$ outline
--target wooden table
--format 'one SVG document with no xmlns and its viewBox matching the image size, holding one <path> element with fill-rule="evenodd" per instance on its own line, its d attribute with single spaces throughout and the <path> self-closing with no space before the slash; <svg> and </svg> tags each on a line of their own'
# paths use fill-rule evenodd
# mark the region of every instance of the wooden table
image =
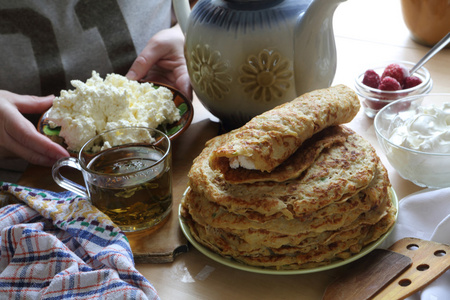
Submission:
<svg viewBox="0 0 450 300">
<path fill-rule="evenodd" d="M 326 287 L 345 267 L 327 271 L 303 275 L 267 275 L 245 272 L 219 264 L 200 253 L 192 247 L 189 252 L 179 255 L 173 263 L 157 264 L 136 264 L 137 268 L 156 288 L 162 299 L 248 299 L 320 299 Z M 334 84 L 342 83 L 352 87 L 355 75 L 367 66 L 374 65 L 382 61 L 397 60 L 417 61 L 430 49 L 417 44 L 410 40 L 408 31 L 403 22 L 399 1 L 385 0 L 374 1 L 362 0 L 349 0 L 338 7 L 335 14 L 334 23 L 338 56 L 338 64 Z M 194 99 L 194 120 L 187 132 L 174 142 L 174 200 L 178 202 L 187 185 L 187 175 L 193 159 L 199 154 L 207 140 L 218 134 L 219 126 L 216 118 L 206 111 L 198 100 Z M 421 189 L 412 183 L 401 178 L 388 162 L 380 150 L 375 134 L 372 120 L 362 112 L 349 124 L 353 129 L 372 143 L 388 169 L 391 181 L 399 199 Z M 431 73 L 434 84 L 432 92 L 441 92 L 450 93 L 450 49 L 445 49 L 425 65 Z M 51 178 L 27 178 L 28 171 L 19 183 L 33 184 L 37 187 L 50 189 L 54 184 Z"/>
</svg>

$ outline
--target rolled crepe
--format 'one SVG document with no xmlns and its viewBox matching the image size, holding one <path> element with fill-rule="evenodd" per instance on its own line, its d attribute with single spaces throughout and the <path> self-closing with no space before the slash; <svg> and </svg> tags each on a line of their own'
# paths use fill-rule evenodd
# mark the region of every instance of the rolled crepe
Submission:
<svg viewBox="0 0 450 300">
<path fill-rule="evenodd" d="M 242 168 L 232 169 L 229 164 L 228 159 L 223 158 L 216 161 L 221 165 L 214 168 L 221 170 L 223 177 L 227 182 L 232 184 L 253 183 L 266 181 L 277 182 L 282 182 L 297 178 L 312 165 L 320 154 L 324 151 L 337 144 L 345 142 L 349 134 L 352 134 L 352 130 L 343 125 L 328 127 L 307 140 L 299 147 L 297 151 L 276 168 L 270 172 L 262 172 L 258 170 L 251 170 Z"/>
<path fill-rule="evenodd" d="M 344 85 L 339 85 L 332 87 L 313 91 L 305 94 L 291 101 L 255 117 L 242 127 L 231 132 L 226 142 L 211 155 L 211 168 L 220 169 L 223 164 L 223 159 L 227 159 L 231 168 L 241 168 L 270 172 L 282 163 L 296 151 L 305 141 L 316 133 L 330 126 L 342 124 L 349 122 L 355 117 L 360 108 L 360 103 L 355 91 Z"/>
</svg>

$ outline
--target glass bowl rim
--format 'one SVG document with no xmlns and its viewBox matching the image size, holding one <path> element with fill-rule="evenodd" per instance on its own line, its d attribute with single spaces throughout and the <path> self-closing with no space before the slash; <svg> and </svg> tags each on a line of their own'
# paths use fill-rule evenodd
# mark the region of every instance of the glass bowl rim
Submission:
<svg viewBox="0 0 450 300">
<path fill-rule="evenodd" d="M 441 96 L 448 97 L 450 103 L 450 93 L 431 93 L 427 94 L 422 94 L 406 97 L 402 99 L 396 100 L 382 108 L 376 115 L 374 119 L 374 125 L 375 131 L 377 136 L 383 138 L 381 139 L 389 144 L 389 145 L 415 154 L 428 156 L 445 157 L 450 157 L 450 153 L 445 153 L 427 152 L 416 150 L 399 145 L 396 144 L 390 141 L 385 135 L 381 133 L 377 125 L 380 121 L 381 115 L 393 105 L 402 103 L 415 101 L 420 98 L 427 97 L 434 97 L 436 96 L 443 97 Z"/>
<path fill-rule="evenodd" d="M 423 66 L 417 70 L 414 74 L 423 71 L 424 78 L 423 82 L 416 86 L 407 89 L 403 89 L 394 91 L 386 91 L 371 87 L 368 86 L 362 83 L 362 79 L 360 80 L 366 71 L 370 69 L 374 70 L 381 68 L 386 68 L 389 64 L 396 63 L 406 65 L 410 65 L 410 67 L 414 67 L 415 63 L 407 61 L 403 61 L 389 61 L 381 62 L 379 66 L 371 67 L 367 67 L 363 70 L 359 71 L 357 75 L 354 80 L 358 91 L 360 89 L 365 90 L 371 93 L 378 94 L 394 95 L 402 93 L 410 93 L 426 86 L 429 84 L 432 84 L 432 80 L 431 75 L 427 68 Z M 391 100 L 384 100 L 376 98 L 372 98 L 378 101 L 393 101 Z M 368 98 L 364 95 L 359 95 L 366 98 Z"/>
</svg>

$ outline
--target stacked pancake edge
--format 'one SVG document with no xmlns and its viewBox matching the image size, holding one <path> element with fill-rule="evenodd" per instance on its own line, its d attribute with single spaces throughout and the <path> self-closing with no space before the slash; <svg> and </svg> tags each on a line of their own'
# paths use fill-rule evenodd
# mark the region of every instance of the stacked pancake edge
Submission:
<svg viewBox="0 0 450 300">
<path fill-rule="evenodd" d="M 214 252 L 247 265 L 280 270 L 315 268 L 346 259 L 358 253 L 367 245 L 377 240 L 391 228 L 395 221 L 396 209 L 392 202 L 391 187 L 387 172 L 370 143 L 343 124 L 349 122 L 359 110 L 359 100 L 352 90 L 340 85 L 326 89 L 311 92 L 256 117 L 242 127 L 214 138 L 206 143 L 205 148 L 194 161 L 189 174 L 189 188 L 182 200 L 181 213 L 196 241 Z M 255 167 L 250 169 L 235 164 L 238 155 L 244 156 Z"/>
</svg>

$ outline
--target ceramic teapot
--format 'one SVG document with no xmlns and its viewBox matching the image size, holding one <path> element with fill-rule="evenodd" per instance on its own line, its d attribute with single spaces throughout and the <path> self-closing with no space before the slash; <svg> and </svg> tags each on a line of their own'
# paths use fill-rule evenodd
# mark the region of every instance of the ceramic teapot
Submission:
<svg viewBox="0 0 450 300">
<path fill-rule="evenodd" d="M 243 125 L 253 117 L 278 105 L 292 100 L 303 93 L 316 89 L 329 87 L 334 77 L 336 68 L 336 52 L 332 22 L 333 15 L 336 8 L 343 0 L 199 0 L 194 6 L 191 11 L 188 0 L 173 0 L 175 12 L 186 39 L 185 54 L 190 80 L 195 93 L 204 106 L 214 115 L 220 119 L 225 129 L 232 129 Z"/>
</svg>

